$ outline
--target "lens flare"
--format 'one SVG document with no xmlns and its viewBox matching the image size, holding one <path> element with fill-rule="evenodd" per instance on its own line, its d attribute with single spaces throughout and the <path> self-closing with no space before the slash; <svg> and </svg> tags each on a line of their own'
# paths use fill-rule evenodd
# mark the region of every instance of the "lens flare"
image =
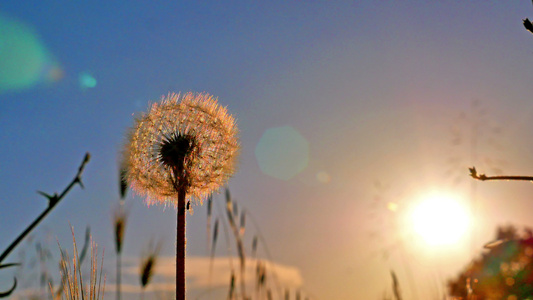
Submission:
<svg viewBox="0 0 533 300">
<path fill-rule="evenodd" d="M 59 80 L 62 76 L 62 71 L 57 62 L 55 61 L 33 29 L 28 25 L 4 14 L 0 14 L 0 92 L 27 89 L 39 83 L 53 82 Z"/>
<path fill-rule="evenodd" d="M 255 155 L 260 168 L 262 172 L 270 176 L 283 180 L 289 180 L 305 169 L 309 160 L 309 142 L 294 128 L 290 126 L 285 126 L 267 129 L 259 140 L 255 150 Z"/>
</svg>

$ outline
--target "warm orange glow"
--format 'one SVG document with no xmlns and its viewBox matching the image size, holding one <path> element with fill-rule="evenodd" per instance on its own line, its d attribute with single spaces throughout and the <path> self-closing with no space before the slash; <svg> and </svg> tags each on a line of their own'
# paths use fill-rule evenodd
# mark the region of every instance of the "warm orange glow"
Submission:
<svg viewBox="0 0 533 300">
<path fill-rule="evenodd" d="M 414 231 L 429 245 L 434 246 L 451 245 L 457 243 L 467 230 L 470 222 L 467 211 L 459 202 L 457 197 L 449 194 L 434 192 L 423 197 L 420 203 L 412 210 L 411 219 Z"/>
</svg>

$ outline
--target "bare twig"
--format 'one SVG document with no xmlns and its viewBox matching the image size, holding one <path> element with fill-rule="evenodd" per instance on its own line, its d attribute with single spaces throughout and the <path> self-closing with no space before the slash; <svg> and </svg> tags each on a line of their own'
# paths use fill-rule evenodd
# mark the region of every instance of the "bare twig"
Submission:
<svg viewBox="0 0 533 300">
<path fill-rule="evenodd" d="M 17 282 L 16 278 L 14 278 L 14 282 L 12 287 L 7 291 L 3 292 L 0 292 L 0 298 L 4 298 L 9 296 L 16 288 L 17 284 Z"/>
<path fill-rule="evenodd" d="M 470 175 L 472 178 L 483 181 L 490 180 L 506 180 L 525 181 L 533 181 L 533 176 L 488 176 L 482 173 L 478 174 L 476 169 L 474 167 L 470 168 L 469 167 Z"/>
<path fill-rule="evenodd" d="M 70 190 L 74 185 L 79 184 L 83 189 L 83 185 L 81 179 L 81 175 L 83 171 L 85 166 L 88 162 L 90 158 L 90 154 L 86 153 L 82 162 L 75 177 L 70 183 L 63 191 L 59 196 L 56 192 L 52 196 L 40 191 L 37 192 L 44 196 L 48 199 L 48 207 L 26 228 L 4 251 L 0 256 L 0 263 L 4 260 L 19 243 L 23 240 L 25 236 L 29 234 L 39 223 L 60 201 Z M 16 287 L 17 282 L 15 277 L 13 287 L 9 290 L 5 292 L 0 292 L 0 298 L 6 297 L 10 295 Z"/>
<path fill-rule="evenodd" d="M 16 289 L 17 283 L 16 277 L 14 277 L 14 282 L 12 286 L 8 291 L 4 292 L 0 292 L 0 298 L 4 298 L 7 297 Z M 9 263 L 7 264 L 0 264 L 0 269 L 2 268 L 6 268 L 21 265 L 18 263 Z"/>
<path fill-rule="evenodd" d="M 79 184 L 83 189 L 83 185 L 81 179 L 81 175 L 83 171 L 85 166 L 88 162 L 90 158 L 90 154 L 86 153 L 84 158 L 81 164 L 75 177 L 70 183 L 63 191 L 60 195 L 56 193 L 52 196 L 40 191 L 37 192 L 49 199 L 48 207 L 38 216 L 36 220 L 27 227 L 8 247 L 0 256 L 0 264 L 10 253 L 22 240 L 26 235 L 30 233 L 33 228 L 37 226 L 40 221 L 56 206 L 59 202 L 70 190 L 74 185 Z"/>
</svg>

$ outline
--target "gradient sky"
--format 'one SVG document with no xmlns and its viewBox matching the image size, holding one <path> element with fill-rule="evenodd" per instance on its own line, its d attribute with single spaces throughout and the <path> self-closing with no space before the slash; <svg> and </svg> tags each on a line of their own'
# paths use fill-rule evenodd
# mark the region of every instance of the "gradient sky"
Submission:
<svg viewBox="0 0 533 300">
<path fill-rule="evenodd" d="M 35 191 L 60 192 L 73 177 L 86 151 L 93 155 L 83 175 L 85 190 L 76 187 L 34 232 L 34 240 L 46 241 L 57 258 L 56 237 L 65 249 L 71 247 L 70 221 L 80 241 L 88 224 L 99 247 L 104 247 L 109 289 L 105 299 L 114 299 L 115 259 L 111 220 L 118 201 L 118 160 L 128 127 L 133 124 L 133 118 L 169 92 L 205 91 L 214 95 L 237 118 L 242 147 L 238 171 L 228 184 L 234 199 L 255 217 L 275 263 L 287 269 L 288 283 L 313 299 L 377 299 L 391 292 L 390 269 L 396 272 L 406 299 L 437 299 L 445 290 L 445 281 L 467 265 L 473 254 L 470 240 L 451 247 L 428 248 L 404 225 L 406 212 L 423 195 L 435 189 L 468 196 L 472 184 L 466 167 L 474 165 L 482 172 L 491 172 L 487 157 L 506 173 L 533 175 L 531 124 L 533 120 L 533 36 L 523 28 L 521 19 L 533 16 L 531 1 L 270 1 L 266 2 L 210 1 L 195 2 L 165 1 L 40 1 L 2 1 L 0 10 L 0 249 L 4 249 L 46 206 L 46 200 Z M 533 186 L 525 182 L 477 183 L 478 214 L 475 253 L 493 237 L 497 225 L 533 226 L 531 218 Z M 174 255 L 175 213 L 173 208 L 148 207 L 130 191 L 126 202 L 130 209 L 124 251 L 125 269 L 134 268 L 151 240 L 162 241 L 161 262 Z M 187 223 L 187 254 L 201 263 L 206 254 L 206 206 L 196 206 Z M 5 262 L 17 261 L 19 251 L 34 253 L 31 242 L 23 242 Z M 0 289 L 7 289 L 16 270 L 0 271 Z M 125 275 L 124 283 L 135 287 L 139 279 Z M 458 145 L 453 145 L 454 131 L 464 137 Z M 196 297 L 203 290 L 190 288 L 189 297 Z M 468 141 L 474 135 L 479 142 L 473 150 Z M 247 243 L 257 230 L 252 227 L 246 233 Z M 397 204 L 396 213 L 386 209 L 389 202 Z M 227 256 L 222 243 L 216 255 Z M 17 52 L 5 46 L 15 42 Z M 479 124 L 477 134 L 472 133 L 473 124 Z M 214 198 L 221 203 L 225 199 L 220 194 Z M 472 107 L 475 102 L 486 114 Z M 49 272 L 58 272 L 52 262 Z"/>
</svg>

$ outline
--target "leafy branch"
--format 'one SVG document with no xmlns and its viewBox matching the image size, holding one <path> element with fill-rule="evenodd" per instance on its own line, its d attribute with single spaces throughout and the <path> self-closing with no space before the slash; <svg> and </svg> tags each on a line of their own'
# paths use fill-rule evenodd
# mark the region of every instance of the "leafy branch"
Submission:
<svg viewBox="0 0 533 300">
<path fill-rule="evenodd" d="M 86 153 L 82 162 L 75 177 L 69 184 L 59 195 L 55 192 L 52 196 L 41 191 L 37 192 L 48 199 L 48 207 L 25 229 L 4 251 L 0 256 L 0 268 L 9 267 L 17 264 L 6 264 L 2 265 L 1 263 L 12 251 L 46 216 L 66 195 L 76 184 L 79 184 L 82 189 L 84 187 L 81 178 L 81 174 L 82 174 L 86 164 L 90 161 L 90 154 Z M 8 297 L 15 289 L 17 284 L 16 278 L 14 278 L 14 283 L 11 289 L 5 292 L 0 292 L 0 298 Z"/>
</svg>

